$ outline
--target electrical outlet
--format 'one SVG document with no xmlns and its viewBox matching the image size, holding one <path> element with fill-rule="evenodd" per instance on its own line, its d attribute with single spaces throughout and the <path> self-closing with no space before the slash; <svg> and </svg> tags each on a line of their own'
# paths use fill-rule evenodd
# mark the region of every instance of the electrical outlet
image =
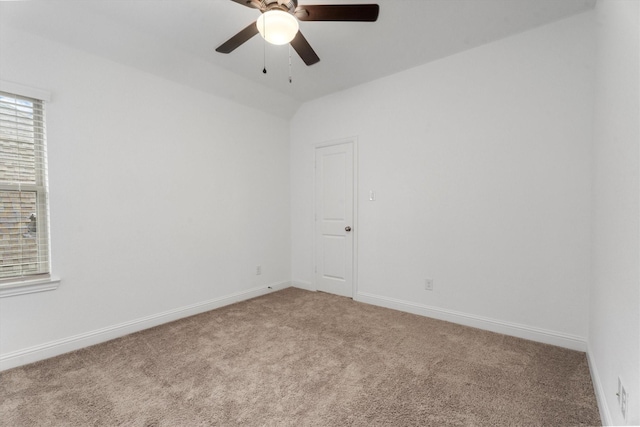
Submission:
<svg viewBox="0 0 640 427">
<path fill-rule="evenodd" d="M 624 419 L 626 420 L 627 407 L 628 397 L 625 388 L 621 384 L 620 403 L 620 407 L 623 418 Z"/>
<path fill-rule="evenodd" d="M 628 396 L 626 391 L 621 381 L 620 377 L 618 377 L 618 392 L 616 393 L 618 402 L 623 419 L 627 420 L 626 419 L 626 415 L 628 411 Z"/>
<path fill-rule="evenodd" d="M 257 266 L 256 267 L 256 275 L 261 275 L 262 273 L 261 266 L 259 265 Z"/>
<path fill-rule="evenodd" d="M 425 290 L 427 290 L 432 291 L 433 289 L 434 283 L 433 279 L 431 279 L 427 278 L 426 280 L 425 278 Z"/>
</svg>

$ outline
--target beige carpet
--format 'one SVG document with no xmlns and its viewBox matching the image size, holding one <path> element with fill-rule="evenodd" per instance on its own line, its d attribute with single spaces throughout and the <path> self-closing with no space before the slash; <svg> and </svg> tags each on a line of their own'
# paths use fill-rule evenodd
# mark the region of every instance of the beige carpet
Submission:
<svg viewBox="0 0 640 427">
<path fill-rule="evenodd" d="M 452 426 L 548 426 L 599 425 L 600 421 L 585 354 L 364 304 L 339 296 L 289 289 L 178 321 L 38 363 L 0 373 L 0 424 L 6 426 L 207 426 L 258 425 L 279 426 Z"/>
</svg>

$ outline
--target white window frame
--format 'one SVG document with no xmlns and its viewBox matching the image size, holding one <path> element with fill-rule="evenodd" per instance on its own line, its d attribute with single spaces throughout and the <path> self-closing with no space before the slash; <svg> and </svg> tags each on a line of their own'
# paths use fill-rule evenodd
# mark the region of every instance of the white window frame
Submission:
<svg viewBox="0 0 640 427">
<path fill-rule="evenodd" d="M 0 281 L 0 298 L 46 291 L 57 289 L 60 283 L 60 279 L 48 273 L 45 274 L 12 278 Z M 11 82 L 0 80 L 0 91 L 3 92 L 47 102 L 51 102 L 51 96 L 49 92 L 44 90 L 30 87 Z M 47 181 L 46 168 L 42 168 L 42 174 L 44 174 L 36 185 L 23 185 L 16 186 L 11 184 L 7 185 L 0 185 L 0 189 L 15 191 L 25 190 L 26 191 L 35 191 L 39 200 L 47 204 L 44 208 L 48 217 L 48 201 L 46 183 Z M 51 263 L 50 239 L 48 227 L 48 218 L 43 218 L 45 221 L 38 221 L 38 228 L 42 227 L 46 233 L 46 238 L 49 255 L 49 263 Z"/>
</svg>

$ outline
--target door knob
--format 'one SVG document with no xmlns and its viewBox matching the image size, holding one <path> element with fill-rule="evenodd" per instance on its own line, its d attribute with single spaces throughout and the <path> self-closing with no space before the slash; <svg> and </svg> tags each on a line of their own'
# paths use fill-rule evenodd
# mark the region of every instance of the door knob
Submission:
<svg viewBox="0 0 640 427">
<path fill-rule="evenodd" d="M 346 226 L 345 229 L 346 232 L 350 232 L 351 231 L 351 227 L 350 226 Z"/>
</svg>

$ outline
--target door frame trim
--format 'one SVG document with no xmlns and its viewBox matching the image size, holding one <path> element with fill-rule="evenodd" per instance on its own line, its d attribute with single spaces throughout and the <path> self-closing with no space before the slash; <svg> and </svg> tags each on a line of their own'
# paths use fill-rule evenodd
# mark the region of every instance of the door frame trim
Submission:
<svg viewBox="0 0 640 427">
<path fill-rule="evenodd" d="M 358 219 L 358 179 L 359 175 L 358 168 L 358 136 L 347 137 L 318 143 L 313 145 L 313 202 L 313 229 L 312 250 L 313 258 L 312 269 L 313 287 L 317 292 L 318 288 L 316 277 L 316 246 L 317 242 L 316 231 L 316 191 L 317 187 L 316 176 L 316 169 L 317 149 L 333 146 L 347 144 L 351 143 L 353 148 L 353 201 L 353 216 L 352 233 L 353 243 L 352 266 L 352 294 L 351 298 L 355 300 L 358 290 L 358 236 L 359 232 Z"/>
</svg>

